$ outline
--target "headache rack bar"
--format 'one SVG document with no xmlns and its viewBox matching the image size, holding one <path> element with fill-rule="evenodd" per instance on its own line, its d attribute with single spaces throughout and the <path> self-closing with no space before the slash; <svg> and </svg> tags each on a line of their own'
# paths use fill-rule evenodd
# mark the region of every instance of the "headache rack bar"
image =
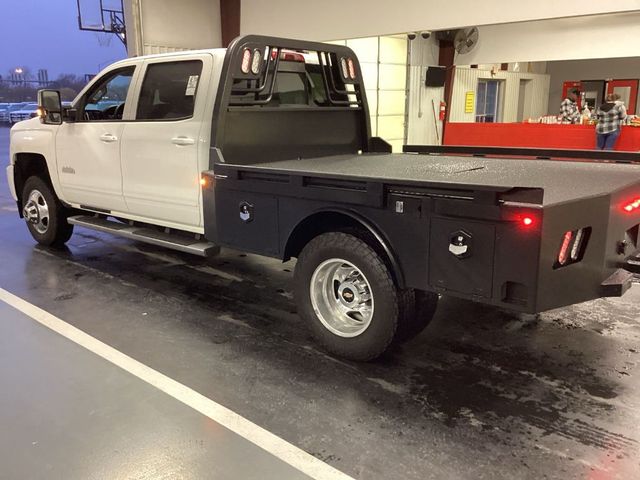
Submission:
<svg viewBox="0 0 640 480">
<path fill-rule="evenodd" d="M 402 147 L 404 153 L 412 153 L 436 155 L 467 155 L 479 157 L 494 156 L 492 155 L 527 157 L 544 160 L 561 159 L 596 160 L 618 163 L 640 163 L 640 152 L 628 152 L 597 150 L 542 149 L 538 148 L 510 147 L 465 146 L 444 145 L 406 145 Z"/>
<path fill-rule="evenodd" d="M 349 57 L 353 62 L 358 62 L 355 54 L 343 47 L 307 42 L 303 44 L 298 41 L 269 37 L 253 36 L 247 36 L 239 39 L 229 48 L 227 66 L 230 79 L 228 106 L 256 106 L 267 105 L 273 98 L 280 66 L 281 54 L 286 51 L 313 53 L 317 55 L 318 63 L 329 106 L 338 107 L 362 107 L 365 100 L 363 91 L 361 87 L 362 79 L 358 63 L 356 79 L 345 79 L 340 76 L 340 69 L 339 64 L 340 58 Z M 239 72 L 239 66 L 243 52 L 247 49 L 252 52 L 257 52 L 261 55 L 260 68 L 258 74 Z M 338 84 L 337 79 L 342 79 L 345 88 Z M 254 94 L 253 98 L 247 96 L 247 94 Z M 299 48 L 303 46 L 312 48 Z"/>
</svg>

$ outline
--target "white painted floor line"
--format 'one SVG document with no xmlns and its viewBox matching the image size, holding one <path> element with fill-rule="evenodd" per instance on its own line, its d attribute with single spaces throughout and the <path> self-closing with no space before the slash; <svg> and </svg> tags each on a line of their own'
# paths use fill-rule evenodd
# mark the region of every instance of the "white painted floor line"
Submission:
<svg viewBox="0 0 640 480">
<path fill-rule="evenodd" d="M 184 385 L 149 367 L 91 336 L 57 317 L 13 294 L 0 287 L 0 300 L 20 311 L 34 320 L 153 386 L 220 424 L 310 477 L 319 480 L 354 480 L 352 478 L 232 411 Z"/>
</svg>

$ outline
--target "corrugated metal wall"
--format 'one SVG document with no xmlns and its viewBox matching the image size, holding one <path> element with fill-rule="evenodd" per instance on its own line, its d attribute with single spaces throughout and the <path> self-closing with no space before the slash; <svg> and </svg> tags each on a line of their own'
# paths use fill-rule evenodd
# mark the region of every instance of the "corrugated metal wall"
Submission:
<svg viewBox="0 0 640 480">
<path fill-rule="evenodd" d="M 475 122 L 475 101 L 473 113 L 465 113 L 465 101 L 467 92 L 476 92 L 478 81 L 482 79 L 502 81 L 501 86 L 501 101 L 499 121 L 504 122 L 518 122 L 518 108 L 521 80 L 526 82 L 522 85 L 525 89 L 524 118 L 541 116 L 547 114 L 549 94 L 550 76 L 546 74 L 539 74 L 524 72 L 513 72 L 498 70 L 493 74 L 491 70 L 473 69 L 469 67 L 456 67 L 451 104 L 450 122 Z"/>
</svg>

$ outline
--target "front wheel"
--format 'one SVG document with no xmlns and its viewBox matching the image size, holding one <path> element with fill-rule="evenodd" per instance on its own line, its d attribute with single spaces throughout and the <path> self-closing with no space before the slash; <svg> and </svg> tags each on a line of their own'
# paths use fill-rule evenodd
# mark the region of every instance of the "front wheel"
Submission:
<svg viewBox="0 0 640 480">
<path fill-rule="evenodd" d="M 308 324 L 315 338 L 330 352 L 351 360 L 366 361 L 374 359 L 386 351 L 394 341 L 402 311 L 402 298 L 385 263 L 375 251 L 363 240 L 347 233 L 333 232 L 320 235 L 307 244 L 299 256 L 294 275 L 296 299 L 299 313 Z"/>
<path fill-rule="evenodd" d="M 24 185 L 22 195 L 23 214 L 32 237 L 39 243 L 46 246 L 61 246 L 69 240 L 73 232 L 73 226 L 67 223 L 67 211 L 57 198 L 51 186 L 39 177 L 33 176 L 28 178 Z"/>
</svg>

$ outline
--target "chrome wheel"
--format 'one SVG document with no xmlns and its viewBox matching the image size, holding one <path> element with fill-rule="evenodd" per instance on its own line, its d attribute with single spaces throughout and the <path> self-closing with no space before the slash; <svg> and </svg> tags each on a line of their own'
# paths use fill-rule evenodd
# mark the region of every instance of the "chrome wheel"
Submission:
<svg viewBox="0 0 640 480">
<path fill-rule="evenodd" d="M 24 206 L 23 211 L 24 218 L 30 223 L 31 223 L 36 231 L 41 234 L 45 234 L 48 230 L 50 217 L 49 216 L 49 209 L 46 200 L 40 191 L 36 190 L 32 190 L 29 195 L 28 200 Z"/>
<path fill-rule="evenodd" d="M 341 337 L 355 337 L 362 334 L 370 325 L 374 310 L 374 300 L 370 285 L 364 274 L 352 264 L 342 259 L 333 258 L 325 261 L 316 268 L 313 274 L 310 285 L 310 297 L 313 308 L 318 318 L 329 331 Z"/>
</svg>

